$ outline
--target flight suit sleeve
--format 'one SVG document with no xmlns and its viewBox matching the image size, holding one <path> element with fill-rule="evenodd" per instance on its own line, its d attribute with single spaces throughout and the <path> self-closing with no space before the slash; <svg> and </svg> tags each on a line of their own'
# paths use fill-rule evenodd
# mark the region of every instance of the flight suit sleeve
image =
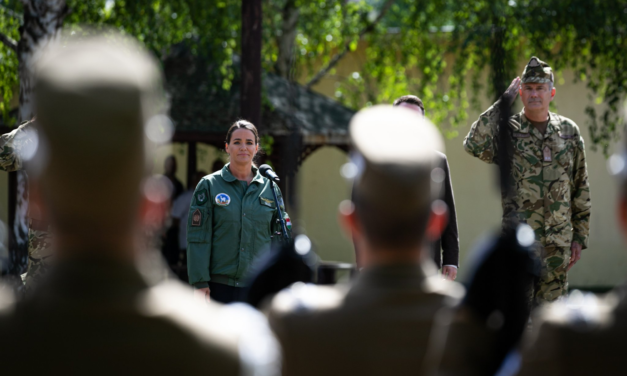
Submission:
<svg viewBox="0 0 627 376">
<path fill-rule="evenodd" d="M 190 207 L 187 222 L 187 259 L 189 283 L 196 288 L 202 288 L 207 287 L 210 280 L 210 264 L 212 248 L 212 218 L 213 212 L 210 197 L 209 183 L 204 178 L 198 185 L 195 190 Z"/>
<path fill-rule="evenodd" d="M 16 129 L 0 136 L 0 170 L 11 172 L 23 169 L 20 153 L 24 147 L 31 141 L 28 132 L 33 131 L 31 125 L 34 121 L 30 121 L 22 124 Z"/>
<path fill-rule="evenodd" d="M 499 111 L 500 99 L 487 110 L 479 116 L 478 120 L 473 123 L 469 133 L 464 140 L 464 147 L 467 152 L 473 156 L 487 163 L 497 163 L 497 145 L 496 138 L 498 126 L 500 110 Z"/>
<path fill-rule="evenodd" d="M 588 176 L 585 153 L 584 143 L 580 134 L 577 134 L 577 146 L 574 154 L 573 169 L 573 193 L 571 196 L 573 234 L 573 241 L 579 243 L 585 250 L 588 244 L 590 215 L 591 207 L 590 190 Z"/>
</svg>

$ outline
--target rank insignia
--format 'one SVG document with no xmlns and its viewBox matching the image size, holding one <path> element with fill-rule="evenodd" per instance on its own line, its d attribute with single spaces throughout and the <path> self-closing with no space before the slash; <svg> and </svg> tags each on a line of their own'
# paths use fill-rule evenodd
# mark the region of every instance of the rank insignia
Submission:
<svg viewBox="0 0 627 376">
<path fill-rule="evenodd" d="M 196 200 L 196 204 L 198 205 L 202 205 L 206 203 L 208 200 L 208 195 L 206 190 L 205 189 L 201 189 L 195 193 Z"/>
<path fill-rule="evenodd" d="M 549 146 L 545 146 L 544 150 L 543 148 L 543 153 L 544 161 L 547 162 L 551 162 L 552 160 L 552 155 L 551 150 Z"/>
<path fill-rule="evenodd" d="M 215 200 L 216 204 L 220 206 L 227 206 L 229 205 L 231 200 L 229 196 L 228 195 L 224 193 L 219 193 L 221 194 L 216 195 Z"/>
<path fill-rule="evenodd" d="M 197 209 L 193 212 L 192 217 L 191 226 L 194 227 L 200 227 L 202 223 L 202 214 L 200 210 L 201 209 Z"/>
</svg>

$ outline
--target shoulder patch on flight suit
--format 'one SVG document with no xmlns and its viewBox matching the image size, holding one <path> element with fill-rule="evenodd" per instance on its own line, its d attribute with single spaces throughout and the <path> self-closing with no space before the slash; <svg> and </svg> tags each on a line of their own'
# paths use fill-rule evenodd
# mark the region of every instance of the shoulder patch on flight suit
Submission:
<svg viewBox="0 0 627 376">
<path fill-rule="evenodd" d="M 201 189 L 195 193 L 196 203 L 197 205 L 201 205 L 205 204 L 208 200 L 208 196 L 207 191 L 206 189 Z"/>
<path fill-rule="evenodd" d="M 200 210 L 201 209 L 197 209 L 193 212 L 192 217 L 191 226 L 196 227 L 200 227 L 202 224 L 202 214 Z"/>
</svg>

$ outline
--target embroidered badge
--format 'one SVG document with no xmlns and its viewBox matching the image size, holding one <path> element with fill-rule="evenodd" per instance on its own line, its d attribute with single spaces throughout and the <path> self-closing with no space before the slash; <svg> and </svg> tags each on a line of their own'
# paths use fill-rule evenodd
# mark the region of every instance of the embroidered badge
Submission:
<svg viewBox="0 0 627 376">
<path fill-rule="evenodd" d="M 529 133 L 524 133 L 514 132 L 513 135 L 514 137 L 519 138 L 526 138 L 530 137 Z"/>
<path fill-rule="evenodd" d="M 202 223 L 202 214 L 200 210 L 201 209 L 197 209 L 193 212 L 192 217 L 191 226 L 194 227 L 200 227 Z"/>
<path fill-rule="evenodd" d="M 231 200 L 229 196 L 228 195 L 224 193 L 219 193 L 221 194 L 216 195 L 215 200 L 216 204 L 220 206 L 227 206 L 229 205 Z"/>
<path fill-rule="evenodd" d="M 572 135 L 560 134 L 559 137 L 563 139 L 570 139 L 574 138 L 574 135 Z"/>
<path fill-rule="evenodd" d="M 263 197 L 260 197 L 261 204 L 270 207 L 274 207 L 274 201 L 272 200 L 267 199 Z"/>
<path fill-rule="evenodd" d="M 199 205 L 205 204 L 208 200 L 208 195 L 206 190 L 205 189 L 201 189 L 195 193 L 196 200 L 196 204 Z"/>
<path fill-rule="evenodd" d="M 551 148 L 550 150 L 549 146 L 545 146 L 543 150 L 544 161 L 546 162 L 550 162 L 552 161 L 552 157 Z"/>
<path fill-rule="evenodd" d="M 291 220 L 288 215 L 287 218 L 285 220 L 287 229 L 290 230 L 292 229 L 292 224 Z"/>
</svg>

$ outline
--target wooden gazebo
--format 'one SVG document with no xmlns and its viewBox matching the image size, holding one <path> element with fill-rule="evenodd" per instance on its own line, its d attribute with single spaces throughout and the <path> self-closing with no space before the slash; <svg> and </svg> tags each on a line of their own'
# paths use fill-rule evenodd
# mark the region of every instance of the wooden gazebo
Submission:
<svg viewBox="0 0 627 376">
<path fill-rule="evenodd" d="M 354 111 L 327 97 L 319 94 L 271 73 L 265 73 L 263 77 L 263 102 L 262 123 L 260 129 L 261 136 L 268 135 L 273 139 L 272 151 L 267 157 L 282 180 L 281 188 L 289 199 L 292 193 L 290 179 L 294 177 L 300 165 L 310 154 L 321 146 L 332 145 L 346 151 L 348 147 L 348 125 Z M 214 72 L 217 68 L 210 60 L 194 56 L 184 47 L 174 48 L 171 54 L 164 62 L 168 94 L 170 98 L 170 115 L 175 126 L 174 142 L 188 143 L 188 186 L 196 169 L 196 146 L 199 142 L 211 145 L 219 149 L 224 148 L 224 137 L 229 126 L 240 117 L 239 82 L 238 76 L 234 77 L 228 90 L 215 88 L 219 85 L 222 76 Z M 239 64 L 236 56 L 233 65 Z"/>
</svg>

